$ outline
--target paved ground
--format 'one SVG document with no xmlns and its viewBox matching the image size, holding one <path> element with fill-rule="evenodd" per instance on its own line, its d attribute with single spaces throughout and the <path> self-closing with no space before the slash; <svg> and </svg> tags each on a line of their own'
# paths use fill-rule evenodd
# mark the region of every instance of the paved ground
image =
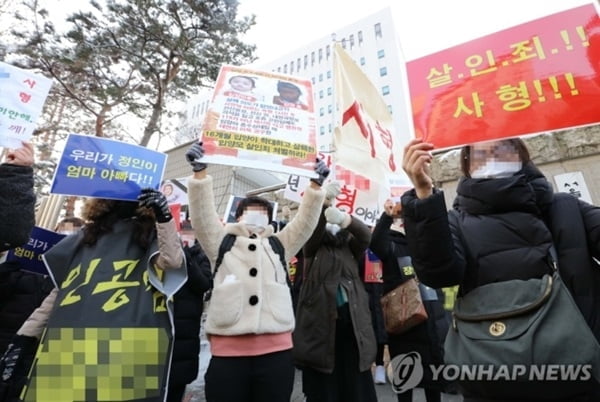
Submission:
<svg viewBox="0 0 600 402">
<path fill-rule="evenodd" d="M 201 381 L 197 381 L 189 386 L 189 392 L 186 396 L 185 402 L 205 402 L 203 390 L 203 385 Z M 397 402 L 396 395 L 389 384 L 384 384 L 380 385 L 376 385 L 376 389 L 378 397 L 378 402 Z M 301 390 L 301 376 L 299 371 L 296 371 L 296 376 L 294 390 L 290 402 L 304 402 L 304 396 Z M 456 395 L 442 394 L 442 402 L 462 402 L 462 397 Z M 416 389 L 413 395 L 413 402 L 426 402 L 425 396 L 422 389 Z"/>
<path fill-rule="evenodd" d="M 378 398 L 378 402 L 397 402 L 397 398 L 390 385 L 388 384 L 382 384 L 380 385 L 376 385 L 376 389 Z M 304 397 L 301 391 L 301 375 L 299 371 L 296 371 L 296 377 L 294 391 L 290 402 L 304 402 Z M 424 393 L 422 389 L 417 389 L 413 394 L 413 402 L 426 402 Z M 442 394 L 442 402 L 462 402 L 462 397 L 454 395 Z"/>
<path fill-rule="evenodd" d="M 185 395 L 184 402 L 205 402 L 204 391 L 203 376 L 209 361 L 210 355 L 208 342 L 202 333 L 201 336 L 200 369 L 200 374 L 198 379 L 188 386 L 188 390 Z M 378 402 L 397 402 L 396 395 L 389 384 L 384 384 L 380 385 L 376 385 L 376 389 L 378 397 Z M 296 374 L 294 388 L 290 402 L 304 402 L 304 396 L 301 389 L 301 373 L 297 369 Z M 425 396 L 422 389 L 416 389 L 413 395 L 413 402 L 426 402 Z M 443 394 L 442 398 L 442 402 L 462 402 L 462 397 L 455 395 Z M 387 354 L 384 359 L 385 361 L 389 360 Z M 202 328 L 205 326 L 203 322 Z"/>
</svg>

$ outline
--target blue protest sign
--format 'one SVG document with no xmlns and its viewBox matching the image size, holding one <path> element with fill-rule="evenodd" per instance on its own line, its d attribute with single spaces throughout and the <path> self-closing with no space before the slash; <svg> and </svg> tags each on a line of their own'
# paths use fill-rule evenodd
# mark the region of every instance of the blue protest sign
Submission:
<svg viewBox="0 0 600 402">
<path fill-rule="evenodd" d="M 18 262 L 22 270 L 26 270 L 40 274 L 48 275 L 46 268 L 41 256 L 53 246 L 66 236 L 61 234 L 35 226 L 32 231 L 28 243 L 8 251 L 6 261 L 13 261 Z"/>
<path fill-rule="evenodd" d="M 123 200 L 136 200 L 142 188 L 150 188 L 158 189 L 165 169 L 167 155 L 144 147 L 115 140 L 98 137 L 75 134 L 70 134 L 57 167 L 50 192 L 56 194 L 70 195 Z"/>
</svg>

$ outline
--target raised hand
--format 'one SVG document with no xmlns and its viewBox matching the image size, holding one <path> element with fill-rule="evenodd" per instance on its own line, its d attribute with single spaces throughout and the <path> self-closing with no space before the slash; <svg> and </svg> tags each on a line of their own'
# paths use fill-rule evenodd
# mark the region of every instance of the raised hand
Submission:
<svg viewBox="0 0 600 402">
<path fill-rule="evenodd" d="M 429 171 L 429 166 L 433 158 L 431 151 L 434 147 L 433 144 L 424 142 L 420 139 L 414 139 L 405 146 L 402 165 L 403 169 L 407 174 L 415 188 L 416 193 L 418 198 L 422 199 L 427 197 L 433 193 L 433 183 Z"/>
<path fill-rule="evenodd" d="M 172 217 L 168 204 L 167 200 L 164 194 L 159 191 L 152 188 L 146 188 L 141 190 L 141 194 L 137 198 L 141 206 L 152 208 L 154 212 L 157 222 L 162 223 L 170 221 Z"/>
<path fill-rule="evenodd" d="M 22 142 L 22 147 L 14 149 L 10 149 L 7 153 L 6 158 L 6 163 L 15 165 L 24 166 L 32 166 L 34 162 L 34 153 L 33 144 L 29 142 Z"/>
<path fill-rule="evenodd" d="M 335 207 L 331 206 L 326 208 L 324 212 L 325 219 L 329 223 L 338 225 L 343 228 L 347 227 L 351 223 L 351 219 L 349 214 Z"/>
<path fill-rule="evenodd" d="M 327 166 L 324 161 L 318 158 L 317 157 L 314 169 L 314 171 L 320 176 L 317 178 L 312 178 L 309 180 L 320 186 L 322 186 L 324 181 L 328 176 L 330 172 L 329 168 Z"/>
<path fill-rule="evenodd" d="M 384 212 L 389 216 L 393 216 L 394 203 L 391 199 L 387 199 L 384 204 Z"/>
<path fill-rule="evenodd" d="M 205 170 L 208 165 L 200 160 L 204 157 L 204 149 L 201 142 L 198 143 L 194 143 L 188 150 L 185 155 L 186 159 L 191 166 L 194 172 L 199 172 Z"/>
<path fill-rule="evenodd" d="M 325 196 L 326 200 L 331 201 L 332 201 L 340 194 L 341 190 L 341 184 L 338 182 L 334 181 L 326 184 L 323 188 L 325 191 Z"/>
</svg>

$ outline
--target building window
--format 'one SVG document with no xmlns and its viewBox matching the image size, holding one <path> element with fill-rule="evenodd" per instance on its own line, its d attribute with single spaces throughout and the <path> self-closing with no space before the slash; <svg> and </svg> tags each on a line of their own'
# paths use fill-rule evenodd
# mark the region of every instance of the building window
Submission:
<svg viewBox="0 0 600 402">
<path fill-rule="evenodd" d="M 352 33 L 349 37 L 350 48 L 352 49 L 354 45 L 354 36 Z"/>
<path fill-rule="evenodd" d="M 332 95 L 332 87 L 328 87 L 327 90 L 327 95 Z"/>
<path fill-rule="evenodd" d="M 319 74 L 319 82 L 322 82 L 323 80 L 323 74 L 321 74 L 323 73 Z"/>
<path fill-rule="evenodd" d="M 281 72 L 281 67 L 277 67 L 277 72 Z"/>
<path fill-rule="evenodd" d="M 364 57 L 361 57 L 360 60 L 360 65 L 365 65 L 366 62 Z"/>
<path fill-rule="evenodd" d="M 380 59 L 385 57 L 385 53 L 384 49 L 382 49 L 377 52 L 377 57 Z"/>
<path fill-rule="evenodd" d="M 332 125 L 330 122 L 328 125 L 328 130 L 330 134 L 332 131 Z"/>
<path fill-rule="evenodd" d="M 288 72 L 288 65 L 286 64 L 284 64 L 283 70 L 284 74 L 287 74 Z"/>
<path fill-rule="evenodd" d="M 311 79 L 313 86 L 316 82 L 316 80 L 314 76 L 311 78 Z"/>
<path fill-rule="evenodd" d="M 324 116 L 324 109 L 322 106 L 320 109 L 320 116 Z"/>
<path fill-rule="evenodd" d="M 313 66 L 315 62 L 315 52 L 313 52 L 315 51 L 311 52 L 311 66 Z"/>
<path fill-rule="evenodd" d="M 331 104 L 329 104 L 328 107 L 328 113 L 331 114 L 333 109 L 333 105 Z"/>
<path fill-rule="evenodd" d="M 375 35 L 376 38 L 381 38 L 382 36 L 381 24 L 379 23 L 378 23 L 374 25 Z"/>
<path fill-rule="evenodd" d="M 294 71 L 294 61 L 291 61 L 290 64 L 290 73 L 293 73 Z"/>
<path fill-rule="evenodd" d="M 324 96 L 323 90 L 320 90 L 319 93 L 319 97 L 321 100 Z"/>
<path fill-rule="evenodd" d="M 342 46 L 345 50 L 346 48 L 346 40 L 344 37 L 342 40 Z"/>
<path fill-rule="evenodd" d="M 321 62 L 323 58 L 323 50 L 324 49 L 320 48 L 318 50 L 318 58 L 319 62 Z"/>
<path fill-rule="evenodd" d="M 325 133 L 325 128 L 324 126 L 320 126 L 320 135 L 324 135 Z"/>
<path fill-rule="evenodd" d="M 387 66 L 386 68 L 385 66 L 380 68 L 380 76 L 382 76 L 382 77 L 387 75 Z"/>
<path fill-rule="evenodd" d="M 304 69 L 306 69 L 308 65 L 308 55 L 304 55 Z"/>
<path fill-rule="evenodd" d="M 327 74 L 327 79 L 330 79 L 332 75 L 331 70 L 328 70 L 326 74 Z"/>
<path fill-rule="evenodd" d="M 326 48 L 326 58 L 329 59 L 331 50 L 330 47 L 330 45 L 327 45 Z"/>
<path fill-rule="evenodd" d="M 388 110 L 391 116 L 392 112 L 392 107 L 391 105 L 387 105 Z"/>
<path fill-rule="evenodd" d="M 297 67 L 298 71 L 300 71 L 301 65 L 301 58 L 298 58 L 297 61 Z"/>
<path fill-rule="evenodd" d="M 382 87 L 382 94 L 385 95 L 386 95 L 390 93 L 390 89 L 388 85 Z"/>
<path fill-rule="evenodd" d="M 359 45 L 362 44 L 363 40 L 363 35 L 362 31 L 358 31 L 357 38 L 358 36 L 358 43 Z"/>
</svg>

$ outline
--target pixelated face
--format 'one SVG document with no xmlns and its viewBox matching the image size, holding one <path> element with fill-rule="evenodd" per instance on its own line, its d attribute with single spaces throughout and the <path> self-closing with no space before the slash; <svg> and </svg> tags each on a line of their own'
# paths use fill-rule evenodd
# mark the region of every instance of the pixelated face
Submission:
<svg viewBox="0 0 600 402">
<path fill-rule="evenodd" d="M 230 79 L 230 84 L 232 88 L 238 91 L 243 92 L 247 92 L 251 91 L 254 87 L 254 82 L 250 79 L 249 78 L 240 76 L 237 76 Z"/>
<path fill-rule="evenodd" d="M 301 94 L 299 90 L 293 88 L 287 87 L 283 87 L 279 89 L 279 93 L 281 97 L 285 100 L 290 102 L 294 102 L 298 100 Z"/>
<path fill-rule="evenodd" d="M 161 190 L 161 192 L 166 196 L 168 196 L 172 194 L 173 192 L 173 186 L 169 184 L 164 184 Z"/>
<path fill-rule="evenodd" d="M 470 172 L 473 172 L 490 161 L 507 162 L 520 162 L 520 157 L 517 150 L 509 141 L 503 140 L 489 142 L 472 144 L 470 152 Z"/>
<path fill-rule="evenodd" d="M 252 214 L 260 213 L 265 215 L 268 216 L 268 210 L 264 207 L 260 205 L 248 205 L 244 210 L 244 214 L 246 214 L 251 211 L 253 211 Z"/>
<path fill-rule="evenodd" d="M 238 217 L 237 219 L 238 223 L 240 221 L 246 220 L 244 219 L 249 215 L 254 215 L 259 214 L 267 216 L 267 218 L 269 218 L 268 214 L 268 210 L 264 207 L 260 205 L 248 205 L 244 210 L 242 216 Z"/>
<path fill-rule="evenodd" d="M 269 225 L 270 219 L 268 215 L 268 211 L 265 207 L 258 205 L 250 205 L 245 208 L 242 216 L 238 220 L 246 225 L 247 229 L 251 232 L 261 233 Z"/>
</svg>

